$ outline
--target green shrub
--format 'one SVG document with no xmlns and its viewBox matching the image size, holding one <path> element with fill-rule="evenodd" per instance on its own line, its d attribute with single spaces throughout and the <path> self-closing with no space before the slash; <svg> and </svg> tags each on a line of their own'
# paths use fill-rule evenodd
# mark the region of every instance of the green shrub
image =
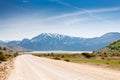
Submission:
<svg viewBox="0 0 120 80">
<path fill-rule="evenodd" d="M 63 59 L 65 60 L 63 61 L 70 62 L 70 60 L 68 59 Z"/>
<path fill-rule="evenodd" d="M 0 52 L 0 61 L 6 61 L 7 59 L 7 57 L 5 53 L 4 52 Z"/>
<path fill-rule="evenodd" d="M 106 62 L 106 64 L 109 64 L 109 62 Z"/>
<path fill-rule="evenodd" d="M 103 56 L 101 59 L 105 59 Z"/>
<path fill-rule="evenodd" d="M 61 58 L 64 58 L 66 56 L 62 55 Z"/>
<path fill-rule="evenodd" d="M 80 54 L 87 58 L 95 57 L 94 56 L 94 55 L 89 53 L 82 53 Z"/>
<path fill-rule="evenodd" d="M 15 54 L 14 52 L 14 57 L 18 56 L 19 55 L 17 51 Z"/>
<path fill-rule="evenodd" d="M 58 57 L 56 57 L 52 59 L 58 60 L 62 60 Z"/>
</svg>

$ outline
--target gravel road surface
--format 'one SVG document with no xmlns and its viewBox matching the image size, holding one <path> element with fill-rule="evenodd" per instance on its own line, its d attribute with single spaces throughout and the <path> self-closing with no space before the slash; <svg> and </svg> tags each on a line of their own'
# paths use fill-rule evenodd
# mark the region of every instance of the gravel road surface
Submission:
<svg viewBox="0 0 120 80">
<path fill-rule="evenodd" d="M 38 57 L 30 55 L 22 55 L 18 57 L 17 57 L 14 64 L 15 66 L 15 67 L 11 72 L 9 78 L 8 76 L 8 80 L 120 80 L 120 71 L 117 71 L 105 68 L 94 66 L 84 64 L 80 64 L 68 62 L 58 60 L 54 60 L 40 57 Z"/>
</svg>

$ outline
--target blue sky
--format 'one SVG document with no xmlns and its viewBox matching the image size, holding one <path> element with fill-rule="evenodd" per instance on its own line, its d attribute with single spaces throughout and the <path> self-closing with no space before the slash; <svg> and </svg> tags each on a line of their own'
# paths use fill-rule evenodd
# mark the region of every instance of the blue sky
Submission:
<svg viewBox="0 0 120 80">
<path fill-rule="evenodd" d="M 100 36 L 108 32 L 120 32 L 120 0 L 0 0 L 0 30 L 1 28 L 0 35 L 0 40 L 20 40 L 24 38 L 31 38 L 41 33 L 56 33 L 68 35 L 72 36 L 85 37 L 93 37 Z"/>
</svg>

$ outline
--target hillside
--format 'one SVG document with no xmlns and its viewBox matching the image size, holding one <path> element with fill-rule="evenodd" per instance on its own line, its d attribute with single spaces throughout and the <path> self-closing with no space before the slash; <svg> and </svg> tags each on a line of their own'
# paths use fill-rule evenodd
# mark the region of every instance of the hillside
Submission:
<svg viewBox="0 0 120 80">
<path fill-rule="evenodd" d="M 104 48 L 94 52 L 95 55 L 104 59 L 111 59 L 116 60 L 120 60 L 120 40 L 118 40 L 110 44 Z"/>
<path fill-rule="evenodd" d="M 0 49 L 4 49 L 5 51 L 12 52 L 24 52 L 29 51 L 27 49 L 17 46 L 10 46 L 4 45 L 0 45 Z"/>
<path fill-rule="evenodd" d="M 109 54 L 115 56 L 116 54 L 116 56 L 120 55 L 120 40 L 118 40 L 108 45 L 104 48 L 101 49 L 97 51 L 96 52 L 100 54 Z"/>
<path fill-rule="evenodd" d="M 120 40 L 116 41 L 107 46 L 109 48 L 112 50 L 115 50 L 120 51 Z"/>
</svg>

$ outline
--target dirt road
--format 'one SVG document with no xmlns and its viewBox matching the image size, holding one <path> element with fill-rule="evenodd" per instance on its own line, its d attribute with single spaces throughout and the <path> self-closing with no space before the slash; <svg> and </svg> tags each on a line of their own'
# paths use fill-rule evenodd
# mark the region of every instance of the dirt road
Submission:
<svg viewBox="0 0 120 80">
<path fill-rule="evenodd" d="M 15 67 L 13 71 L 11 71 L 11 73 L 9 77 L 8 76 L 8 80 L 120 80 L 120 71 L 117 71 L 106 69 L 93 66 L 81 64 L 74 63 L 62 61 L 49 59 L 37 57 L 30 55 L 21 55 L 23 56 L 19 56 L 15 61 Z"/>
</svg>

